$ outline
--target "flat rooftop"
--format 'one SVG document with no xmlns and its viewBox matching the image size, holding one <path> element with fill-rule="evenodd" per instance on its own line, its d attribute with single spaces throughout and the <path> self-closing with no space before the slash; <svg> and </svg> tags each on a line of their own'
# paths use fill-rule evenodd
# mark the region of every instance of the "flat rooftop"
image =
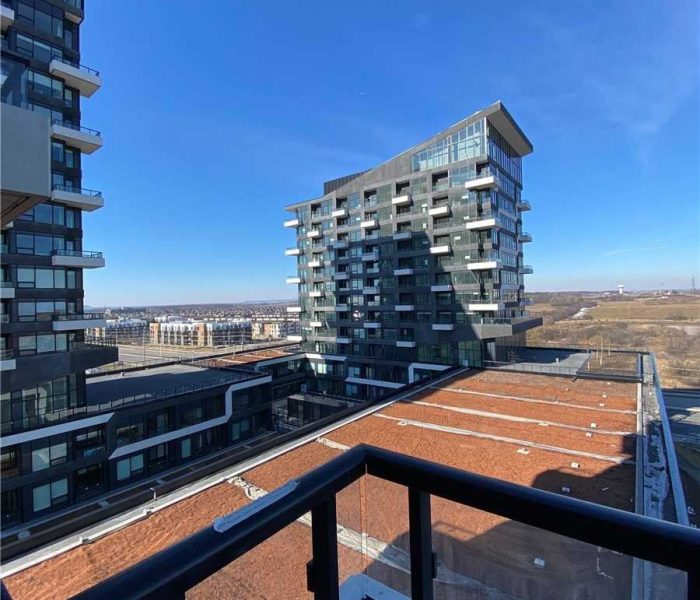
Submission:
<svg viewBox="0 0 700 600">
<path fill-rule="evenodd" d="M 381 409 L 346 424 L 213 487 L 171 505 L 138 522 L 10 576 L 3 581 L 14 598 L 59 598 L 70 596 L 126 568 L 210 524 L 217 517 L 226 514 L 335 457 L 356 444 L 366 443 L 477 473 L 626 510 L 634 510 L 637 384 L 566 378 L 492 370 L 462 372 Z M 528 527 L 479 510 L 432 498 L 433 544 L 437 557 L 436 598 L 629 598 L 632 559 L 612 552 Z M 407 490 L 401 486 L 366 475 L 337 495 L 340 581 L 361 572 L 405 595 L 410 592 Z M 311 558 L 310 519 L 303 517 L 188 592 L 188 598 L 237 597 L 306 598 L 305 565 Z"/>
<path fill-rule="evenodd" d="M 104 403 L 132 396 L 166 393 L 171 389 L 174 394 L 178 388 L 183 388 L 187 386 L 199 386 L 214 385 L 218 379 L 244 380 L 256 375 L 252 372 L 237 371 L 185 363 L 181 363 L 126 372 L 119 372 L 101 376 L 88 378 L 86 382 L 86 389 L 87 401 L 89 405 Z"/>
</svg>

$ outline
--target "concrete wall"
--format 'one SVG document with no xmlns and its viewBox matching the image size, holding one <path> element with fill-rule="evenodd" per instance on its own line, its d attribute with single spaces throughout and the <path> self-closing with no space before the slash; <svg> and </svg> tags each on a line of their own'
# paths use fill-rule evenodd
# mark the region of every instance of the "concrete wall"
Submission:
<svg viewBox="0 0 700 600">
<path fill-rule="evenodd" d="M 1 123 L 0 128 L 0 144 L 3 151 L 0 154 L 0 188 L 4 191 L 28 196 L 49 197 L 51 189 L 51 162 L 49 119 L 44 115 L 3 103 L 0 112 Z"/>
</svg>

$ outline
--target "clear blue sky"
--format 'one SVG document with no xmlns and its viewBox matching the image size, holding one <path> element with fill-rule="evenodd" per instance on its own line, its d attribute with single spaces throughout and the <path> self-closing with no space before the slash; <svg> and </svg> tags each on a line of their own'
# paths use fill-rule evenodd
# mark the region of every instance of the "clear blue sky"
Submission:
<svg viewBox="0 0 700 600">
<path fill-rule="evenodd" d="M 536 147 L 524 163 L 524 195 L 534 206 L 523 222 L 536 241 L 526 247 L 526 261 L 536 269 L 525 281 L 530 290 L 634 288 L 689 287 L 692 274 L 700 280 L 698 9 L 695 0 L 602 2 L 500 2 L 490 5 L 467 2 L 283 2 L 87 0 L 82 36 L 83 62 L 103 72 L 103 89 L 83 103 L 83 125 L 103 131 L 105 147 L 85 160 L 83 185 L 104 191 L 106 207 L 86 216 L 85 248 L 105 251 L 108 267 L 86 275 L 86 301 L 92 305 L 216 302 L 293 297 L 293 287 L 283 283 L 295 264 L 282 250 L 293 243 L 292 231 L 283 229 L 284 205 L 321 195 L 322 181 L 371 167 L 501 98 Z"/>
</svg>

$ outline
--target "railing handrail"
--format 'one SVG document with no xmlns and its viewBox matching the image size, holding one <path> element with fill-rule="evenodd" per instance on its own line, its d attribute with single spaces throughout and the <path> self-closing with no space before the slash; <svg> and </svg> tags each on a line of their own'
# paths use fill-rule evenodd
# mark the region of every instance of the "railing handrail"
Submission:
<svg viewBox="0 0 700 600">
<path fill-rule="evenodd" d="M 366 445 L 359 445 L 295 480 L 289 482 L 268 495 L 227 516 L 216 519 L 211 525 L 76 596 L 81 599 L 144 598 L 183 597 L 184 592 L 210 576 L 310 511 L 312 518 L 316 598 L 337 597 L 338 579 L 335 495 L 365 474 L 409 487 L 409 512 L 414 514 L 427 495 L 433 495 L 567 537 L 687 572 L 691 581 L 697 581 L 700 570 L 697 558 L 700 554 L 700 531 L 672 523 L 473 473 Z M 415 543 L 412 535 L 411 551 L 412 580 L 425 565 L 423 560 L 412 553 L 424 550 L 422 539 Z M 429 529 L 430 521 L 419 523 Z"/>
<path fill-rule="evenodd" d="M 54 55 L 51 60 L 55 60 L 86 72 L 99 77 L 100 75 L 99 71 L 81 64 L 76 61 L 73 61 L 64 57 L 61 57 Z"/>
<path fill-rule="evenodd" d="M 68 256 L 86 258 L 102 258 L 103 253 L 99 251 L 70 250 L 62 249 L 55 249 L 51 251 L 53 256 Z"/>
<path fill-rule="evenodd" d="M 76 124 L 69 121 L 65 121 L 60 119 L 55 119 L 52 121 L 52 125 L 57 125 L 72 129 L 78 131 L 92 135 L 101 136 L 101 134 L 99 131 Z"/>
<path fill-rule="evenodd" d="M 61 321 L 82 320 L 86 320 L 105 319 L 105 313 L 93 312 L 85 312 L 83 313 L 75 313 L 71 314 L 67 313 L 56 314 L 53 316 L 53 320 Z"/>
<path fill-rule="evenodd" d="M 75 186 L 69 186 L 61 184 L 54 184 L 52 187 L 53 190 L 63 191 L 96 197 L 101 197 L 103 192 L 99 191 Z"/>
</svg>

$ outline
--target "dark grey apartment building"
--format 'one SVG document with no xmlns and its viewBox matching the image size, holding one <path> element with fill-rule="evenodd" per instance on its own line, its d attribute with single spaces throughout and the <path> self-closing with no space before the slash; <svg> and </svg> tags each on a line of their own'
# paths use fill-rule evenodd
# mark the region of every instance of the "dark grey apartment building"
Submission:
<svg viewBox="0 0 700 600">
<path fill-rule="evenodd" d="M 524 276 L 533 270 L 525 263 L 523 248 L 533 237 L 523 230 L 522 216 L 531 206 L 522 196 L 522 159 L 534 148 L 501 102 L 497 102 L 373 169 L 324 183 L 323 196 L 286 207 L 294 216 L 283 224 L 296 231 L 296 244 L 284 253 L 297 259 L 297 273 L 286 280 L 299 288 L 299 304 L 288 309 L 300 315 L 302 349 L 311 357 L 319 392 L 370 399 L 450 365 L 484 366 L 485 362 L 513 360 L 525 345 L 525 331 L 542 323 L 527 314 Z"/>
<path fill-rule="evenodd" d="M 101 86 L 100 73 L 82 65 L 80 27 L 84 15 L 82 0 L 1 0 L 2 52 L 1 156 L 2 226 L 0 385 L 2 512 L 3 540 L 15 529 L 94 499 L 115 488 L 123 488 L 251 436 L 270 424 L 269 376 L 251 371 L 191 362 L 126 374 L 86 375 L 86 371 L 118 360 L 117 347 L 85 340 L 85 329 L 105 326 L 104 315 L 89 313 L 84 308 L 83 276 L 85 269 L 104 267 L 103 254 L 83 248 L 83 215 L 103 207 L 102 193 L 82 187 L 83 159 L 103 146 L 100 132 L 82 125 L 81 108 Z"/>
<path fill-rule="evenodd" d="M 80 25 L 83 19 L 82 1 L 4 0 L 0 6 L 2 30 L 2 88 L 1 123 L 2 259 L 0 289 L 1 408 L 3 441 L 2 458 L 3 479 L 2 504 L 3 522 L 21 517 L 23 509 L 38 513 L 72 494 L 72 487 L 64 480 L 51 477 L 51 469 L 41 469 L 26 497 L 6 479 L 20 466 L 23 443 L 5 447 L 6 434 L 14 434 L 33 447 L 44 444 L 48 453 L 62 451 L 58 438 L 48 438 L 61 414 L 86 407 L 85 370 L 115 360 L 116 349 L 84 343 L 84 328 L 104 324 L 104 316 L 84 311 L 83 270 L 105 266 L 102 253 L 83 249 L 83 214 L 103 207 L 101 193 L 82 188 L 83 158 L 103 146 L 100 133 L 81 124 L 81 105 L 101 87 L 100 73 L 81 64 Z M 45 425 L 28 434 L 25 429 Z"/>
</svg>

